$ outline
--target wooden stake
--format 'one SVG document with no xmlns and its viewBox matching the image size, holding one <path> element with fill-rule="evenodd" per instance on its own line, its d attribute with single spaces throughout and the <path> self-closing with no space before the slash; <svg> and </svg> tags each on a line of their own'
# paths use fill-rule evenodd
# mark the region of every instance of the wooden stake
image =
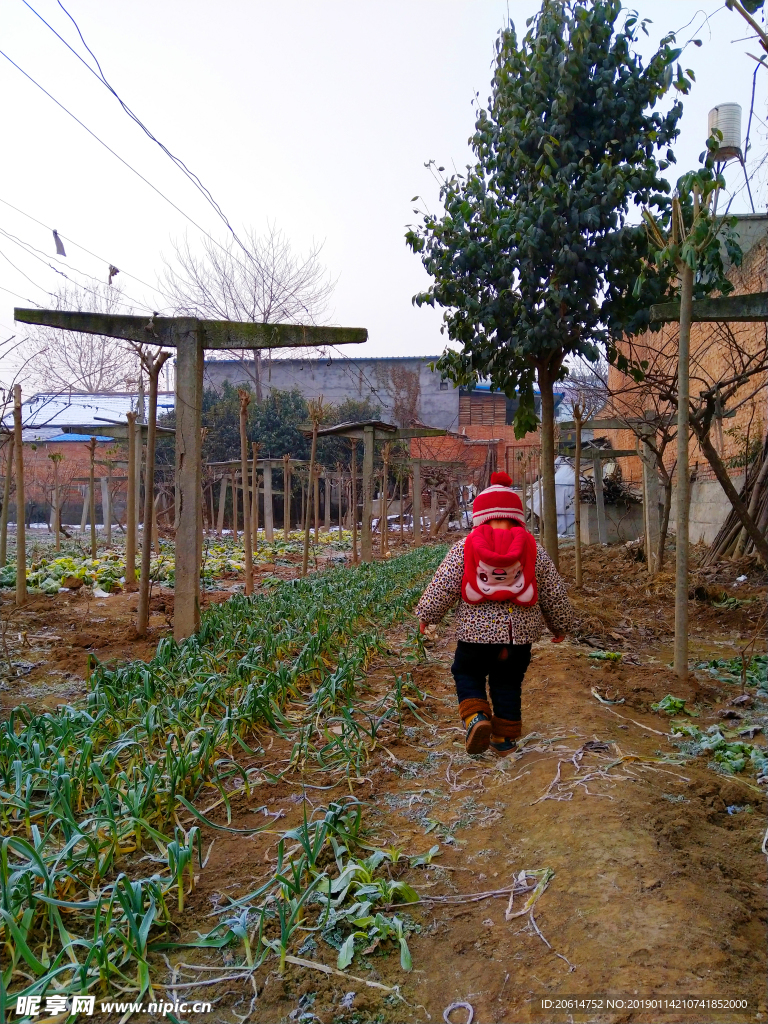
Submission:
<svg viewBox="0 0 768 1024">
<path fill-rule="evenodd" d="M 3 504 L 0 522 L 0 568 L 5 567 L 7 560 L 7 530 L 13 471 L 14 445 L 14 434 L 10 433 L 7 438 L 6 445 L 7 450 L 3 496 Z"/>
<path fill-rule="evenodd" d="M 250 392 L 244 389 L 239 389 L 240 408 L 239 413 L 240 448 L 241 473 L 243 492 L 243 542 L 245 554 L 245 594 L 249 597 L 253 592 L 253 565 L 252 558 L 253 540 L 251 530 L 251 520 L 248 487 L 248 452 L 247 425 L 248 407 L 250 403 Z M 254 496 L 257 488 L 257 481 L 254 473 L 252 485 Z"/>
<path fill-rule="evenodd" d="M 22 436 L 21 387 L 17 383 L 13 388 L 14 406 L 14 444 L 16 467 L 16 606 L 25 605 L 27 599 L 26 568 L 26 537 L 23 451 Z"/>
</svg>

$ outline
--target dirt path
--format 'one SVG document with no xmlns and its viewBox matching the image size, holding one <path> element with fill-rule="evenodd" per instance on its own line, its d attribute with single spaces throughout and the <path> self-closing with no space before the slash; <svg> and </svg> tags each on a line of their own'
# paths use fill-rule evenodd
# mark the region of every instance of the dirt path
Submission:
<svg viewBox="0 0 768 1024">
<path fill-rule="evenodd" d="M 443 1010 L 454 1001 L 470 1002 L 479 1022 L 558 1021 L 726 1021 L 766 1019 L 766 861 L 759 849 L 765 829 L 765 797 L 753 784 L 716 774 L 700 759 L 676 766 L 677 749 L 663 733 L 669 728 L 666 716 L 647 712 L 648 704 L 670 692 L 699 703 L 702 726 L 711 723 L 733 693 L 693 684 L 683 691 L 662 664 L 614 665 L 589 661 L 584 645 L 539 643 L 523 690 L 524 733 L 533 733 L 524 750 L 501 762 L 491 754 L 467 758 L 457 723 L 450 667 L 452 632 L 448 625 L 430 649 L 430 663 L 416 670 L 416 679 L 430 694 L 404 737 L 386 736 L 354 794 L 366 802 L 371 846 L 395 845 L 414 855 L 439 842 L 441 852 L 427 868 L 408 869 L 402 877 L 432 901 L 399 910 L 412 918 L 413 973 L 403 974 L 393 949 L 356 957 L 348 974 L 399 987 L 405 1002 L 357 982 L 290 965 L 282 978 L 270 964 L 257 971 L 253 1021 L 293 1021 L 310 1012 L 324 1024 L 443 1020 Z M 223 898 L 250 892 L 274 856 L 274 837 L 256 836 L 247 841 L 219 833 L 190 911 L 196 929 L 204 930 L 204 918 Z M 537 1000 L 565 996 L 678 999 L 682 996 L 748 999 L 748 1014 L 705 1009 L 660 1013 L 651 1009 L 536 1012 Z M 265 804 L 282 830 L 300 822 L 301 780 L 263 786 L 236 809 L 233 826 L 254 824 L 253 811 Z M 529 915 L 504 920 L 509 894 L 469 902 L 467 895 L 508 888 L 520 872 L 548 868 L 555 874 Z M 229 982 L 226 993 L 214 988 L 221 1021 L 234 1021 L 246 1013 L 254 994 L 250 985 Z M 372 672 L 361 701 L 386 691 L 394 672 L 408 667 L 390 659 Z M 334 966 L 337 951 L 318 937 L 299 955 Z M 290 744 L 274 740 L 267 756 L 271 772 L 290 754 Z M 345 784 L 308 795 L 313 806 L 349 793 Z M 625 703 L 604 706 L 592 695 L 593 688 Z M 221 966 L 221 954 L 197 962 Z M 457 1009 L 452 1020 L 464 1021 L 466 1011 Z"/>
</svg>

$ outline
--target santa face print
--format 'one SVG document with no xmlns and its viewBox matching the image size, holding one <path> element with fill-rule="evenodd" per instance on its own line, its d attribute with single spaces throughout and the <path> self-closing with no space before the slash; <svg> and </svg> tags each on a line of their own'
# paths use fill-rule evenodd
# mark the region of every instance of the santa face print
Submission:
<svg viewBox="0 0 768 1024">
<path fill-rule="evenodd" d="M 476 588 L 469 582 L 465 588 L 465 599 L 474 604 L 483 600 L 513 600 L 517 603 L 523 605 L 534 603 L 536 596 L 533 582 L 526 581 L 521 563 L 517 561 L 508 567 L 494 566 L 479 560 L 477 565 L 476 580 Z"/>
<path fill-rule="evenodd" d="M 505 567 L 491 566 L 479 560 L 477 570 L 477 586 L 481 593 L 486 596 L 493 594 L 495 590 L 501 589 L 510 590 L 517 595 L 525 586 L 521 563 L 517 562 Z"/>
</svg>

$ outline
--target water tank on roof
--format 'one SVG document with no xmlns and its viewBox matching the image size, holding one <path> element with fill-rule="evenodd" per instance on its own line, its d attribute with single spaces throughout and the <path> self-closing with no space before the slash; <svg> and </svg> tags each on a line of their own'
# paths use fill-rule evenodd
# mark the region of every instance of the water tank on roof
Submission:
<svg viewBox="0 0 768 1024">
<path fill-rule="evenodd" d="M 741 123 L 742 109 L 739 103 L 723 103 L 710 110 L 708 117 L 708 133 L 710 137 L 716 128 L 723 134 L 717 156 L 718 162 L 726 162 L 733 159 L 740 159 L 742 155 L 741 150 Z"/>
</svg>

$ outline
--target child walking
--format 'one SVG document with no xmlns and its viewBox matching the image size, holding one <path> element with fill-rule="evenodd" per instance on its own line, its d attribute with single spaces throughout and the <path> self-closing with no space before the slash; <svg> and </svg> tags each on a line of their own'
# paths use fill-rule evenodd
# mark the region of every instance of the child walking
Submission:
<svg viewBox="0 0 768 1024">
<path fill-rule="evenodd" d="M 543 634 L 545 623 L 553 634 L 553 642 L 562 640 L 573 624 L 573 612 L 563 582 L 549 557 L 525 528 L 522 504 L 507 473 L 493 473 L 490 486 L 476 496 L 472 509 L 473 531 L 451 548 L 415 609 L 423 632 L 426 625 L 437 623 L 457 601 L 457 649 L 452 667 L 459 703 L 459 712 L 466 730 L 465 749 L 472 755 L 491 748 L 502 757 L 514 750 L 521 735 L 521 685 L 531 660 L 531 647 Z M 486 679 L 491 701 L 486 693 Z"/>
</svg>

